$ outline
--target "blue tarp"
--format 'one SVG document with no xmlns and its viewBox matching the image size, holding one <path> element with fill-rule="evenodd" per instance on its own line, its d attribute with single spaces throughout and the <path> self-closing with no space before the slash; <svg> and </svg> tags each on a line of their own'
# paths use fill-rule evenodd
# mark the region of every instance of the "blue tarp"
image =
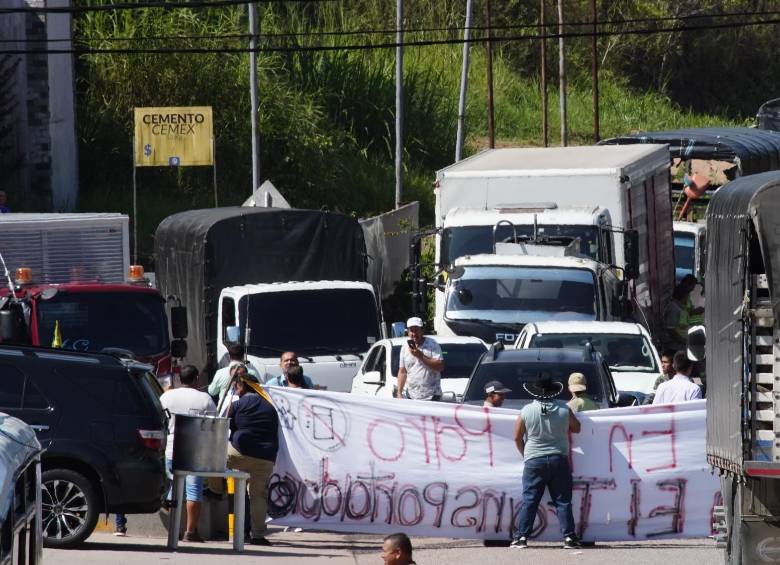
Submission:
<svg viewBox="0 0 780 565">
<path fill-rule="evenodd" d="M 14 487 L 20 472 L 27 468 L 29 462 L 40 453 L 41 447 L 32 428 L 19 419 L 0 413 L 0 524 L 1 526 L 13 499 Z"/>
<path fill-rule="evenodd" d="M 649 143 L 669 144 L 671 158 L 714 160 L 732 162 L 738 165 L 741 176 L 780 169 L 780 131 L 741 127 L 730 128 L 724 127 L 694 128 L 654 132 L 645 132 L 603 140 L 599 145 L 651 144 Z"/>
</svg>

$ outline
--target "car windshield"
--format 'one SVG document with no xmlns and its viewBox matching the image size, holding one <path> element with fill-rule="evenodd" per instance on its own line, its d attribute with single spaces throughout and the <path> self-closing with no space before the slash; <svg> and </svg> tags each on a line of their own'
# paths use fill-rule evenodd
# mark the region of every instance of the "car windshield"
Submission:
<svg viewBox="0 0 780 565">
<path fill-rule="evenodd" d="M 249 316 L 249 352 L 260 357 L 278 356 L 281 352 L 292 350 L 299 355 L 328 355 L 366 352 L 379 338 L 379 327 L 376 304 L 373 295 L 368 289 L 323 289 L 273 292 L 252 294 L 241 298 L 238 305 L 240 328 L 247 328 L 247 312 Z"/>
<path fill-rule="evenodd" d="M 503 266 L 477 266 L 466 267 L 462 277 L 450 279 L 447 298 L 445 316 L 452 320 L 469 320 L 477 319 L 501 323 L 524 323 L 552 319 L 588 321 L 596 319 L 595 286 L 593 274 L 589 270 L 570 268 Z"/>
<path fill-rule="evenodd" d="M 678 281 L 688 274 L 694 274 L 695 264 L 695 240 L 693 234 L 676 232 L 674 236 L 674 253 L 676 277 Z"/>
<path fill-rule="evenodd" d="M 58 326 L 62 349 L 97 352 L 109 347 L 124 348 L 139 356 L 152 356 L 168 351 L 169 347 L 167 318 L 163 301 L 159 295 L 145 292 L 69 292 L 61 291 L 52 298 L 37 302 L 38 333 L 41 345 L 49 346 L 54 343 L 54 329 Z"/>
<path fill-rule="evenodd" d="M 600 352 L 613 371 L 623 371 L 655 373 L 659 372 L 653 352 L 653 347 L 643 335 L 610 334 L 545 334 L 534 335 L 530 342 L 530 347 L 549 348 L 579 348 L 589 341 L 596 350 Z"/>
<path fill-rule="evenodd" d="M 491 380 L 498 380 L 512 391 L 506 394 L 507 399 L 529 400 L 534 398 L 524 389 L 523 384 L 534 381 L 539 372 L 546 371 L 552 375 L 554 382 L 563 383 L 563 393 L 556 398 L 563 400 L 572 399 L 567 387 L 568 379 L 571 373 L 579 372 L 585 375 L 587 382 L 587 394 L 597 402 L 601 402 L 604 397 L 604 393 L 596 364 L 584 362 L 574 363 L 544 362 L 535 361 L 521 362 L 506 362 L 482 363 L 477 367 L 464 395 L 464 402 L 470 401 L 485 400 L 484 385 Z"/>
<path fill-rule="evenodd" d="M 441 239 L 441 262 L 446 265 L 452 264 L 458 257 L 486 253 L 493 253 L 493 226 L 456 226 L 443 229 Z M 578 225 L 539 225 L 537 234 L 552 237 L 557 236 L 580 238 L 580 253 L 596 260 L 599 258 L 599 233 L 596 226 Z M 495 241 L 513 241 L 514 235 L 529 237 L 533 235 L 533 225 L 516 225 L 513 230 L 512 226 L 504 224 L 497 227 Z"/>
<path fill-rule="evenodd" d="M 482 344 L 478 343 L 464 343 L 462 344 L 440 344 L 444 361 L 444 369 L 441 374 L 441 379 L 454 378 L 468 378 L 482 354 L 486 351 L 486 347 Z M 397 375 L 399 368 L 399 362 L 401 346 L 395 344 L 392 349 L 391 358 L 391 367 L 392 375 Z"/>
</svg>

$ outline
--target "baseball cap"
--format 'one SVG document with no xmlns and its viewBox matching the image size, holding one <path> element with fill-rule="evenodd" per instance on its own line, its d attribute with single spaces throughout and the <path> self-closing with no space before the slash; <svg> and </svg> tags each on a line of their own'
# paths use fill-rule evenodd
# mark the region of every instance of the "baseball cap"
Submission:
<svg viewBox="0 0 780 565">
<path fill-rule="evenodd" d="M 411 317 L 407 320 L 406 324 L 407 328 L 416 327 L 420 327 L 420 328 L 424 327 L 423 320 L 419 317 Z"/>
<path fill-rule="evenodd" d="M 497 380 L 493 380 L 486 383 L 484 389 L 486 394 L 496 393 L 505 394 L 512 391 L 510 389 L 505 387 L 501 382 Z"/>
<path fill-rule="evenodd" d="M 569 376 L 568 383 L 568 387 L 571 392 L 582 392 L 587 390 L 587 382 L 586 378 L 583 373 L 578 372 L 574 372 Z"/>
</svg>

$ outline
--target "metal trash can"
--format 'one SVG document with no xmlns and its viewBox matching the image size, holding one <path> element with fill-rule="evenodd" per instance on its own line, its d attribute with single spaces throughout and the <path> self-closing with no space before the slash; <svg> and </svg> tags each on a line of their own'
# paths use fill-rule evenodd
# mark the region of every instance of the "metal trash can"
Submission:
<svg viewBox="0 0 780 565">
<path fill-rule="evenodd" d="M 226 468 L 227 451 L 228 447 L 229 419 L 210 416 L 196 416 L 176 414 L 175 418 L 172 466 L 174 470 L 206 472 L 224 472 Z"/>
</svg>

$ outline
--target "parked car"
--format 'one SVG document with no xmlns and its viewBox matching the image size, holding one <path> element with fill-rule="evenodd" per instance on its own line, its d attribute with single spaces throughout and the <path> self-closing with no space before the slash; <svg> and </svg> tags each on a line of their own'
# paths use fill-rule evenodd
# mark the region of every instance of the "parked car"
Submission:
<svg viewBox="0 0 780 565">
<path fill-rule="evenodd" d="M 523 384 L 534 380 L 541 371 L 546 371 L 552 374 L 553 380 L 562 383 L 564 389 L 558 399 L 566 401 L 572 399 L 567 387 L 569 375 L 575 372 L 583 373 L 587 380 L 587 394 L 602 408 L 631 405 L 637 401 L 632 395 L 619 396 L 614 384 L 609 367 L 599 352 L 589 346 L 581 348 L 559 348 L 505 349 L 501 343 L 497 343 L 480 359 L 469 380 L 462 400 L 464 404 L 481 405 L 485 399 L 484 387 L 489 381 L 498 380 L 511 390 L 506 396 L 503 408 L 519 409 L 532 401 L 533 397 L 524 389 Z"/>
<path fill-rule="evenodd" d="M 514 344 L 517 349 L 540 347 L 581 347 L 589 342 L 605 358 L 610 368 L 616 386 L 619 391 L 646 394 L 651 393 L 656 379 L 661 373 L 660 357 L 648 331 L 641 324 L 620 322 L 540 322 L 526 325 Z"/>
<path fill-rule="evenodd" d="M 367 354 L 363 363 L 352 383 L 351 393 L 390 398 L 395 396 L 401 348 L 408 338 L 391 338 L 378 341 Z M 445 365 L 442 374 L 441 384 L 443 393 L 451 393 L 448 397 L 458 400 L 462 397 L 463 391 L 470 375 L 479 358 L 487 351 L 488 347 L 482 340 L 472 337 L 452 337 L 431 336 L 441 347 Z"/>
<path fill-rule="evenodd" d="M 45 451 L 42 456 L 43 537 L 45 546 L 64 548 L 76 546 L 92 534 L 101 513 L 153 513 L 160 508 L 167 489 L 164 467 L 164 455 L 167 420 L 159 401 L 160 387 L 152 372 L 151 366 L 103 355 L 16 346 L 1 346 L 0 351 L 0 411 L 21 419 L 32 427 Z"/>
</svg>

